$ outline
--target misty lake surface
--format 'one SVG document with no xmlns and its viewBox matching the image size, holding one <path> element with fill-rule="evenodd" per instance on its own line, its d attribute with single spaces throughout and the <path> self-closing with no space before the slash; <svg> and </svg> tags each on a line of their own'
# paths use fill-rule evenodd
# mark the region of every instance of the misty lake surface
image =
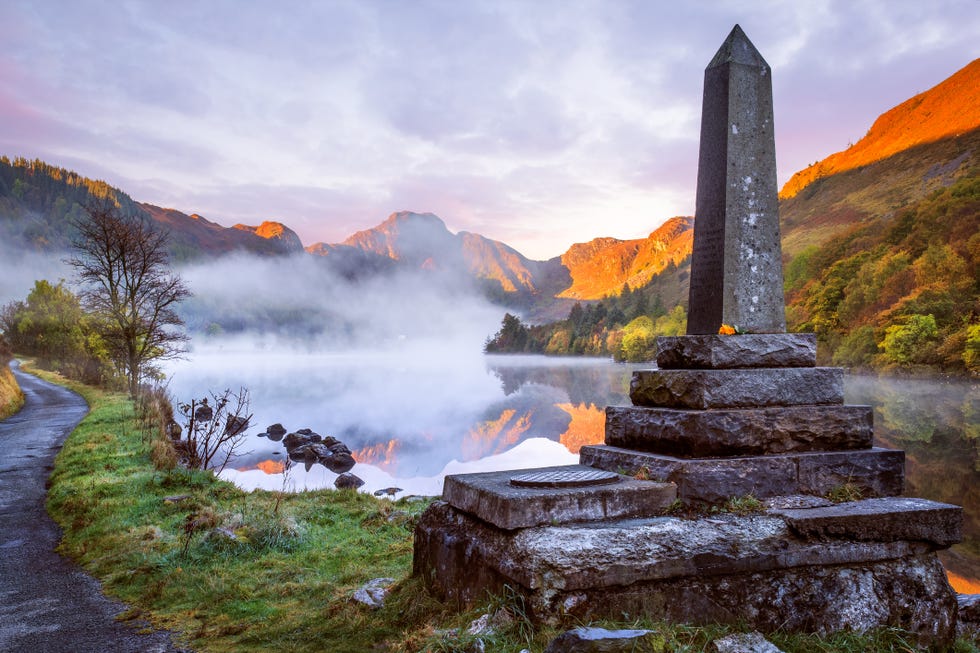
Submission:
<svg viewBox="0 0 980 653">
<path fill-rule="evenodd" d="M 351 449 L 357 464 L 351 471 L 365 481 L 362 491 L 401 487 L 399 494 L 441 495 L 444 475 L 576 463 L 581 445 L 602 443 L 605 405 L 629 405 L 628 390 L 632 372 L 650 364 L 618 364 L 606 359 L 529 356 L 487 356 L 432 344 L 393 345 L 382 351 L 317 352 L 259 346 L 207 345 L 171 366 L 171 393 L 179 402 L 206 395 L 209 390 L 249 388 L 255 435 L 277 421 L 290 432 L 305 428 L 340 439 Z M 980 384 L 961 381 L 884 378 L 848 375 L 845 383 L 846 403 L 873 405 L 876 445 L 906 450 L 906 494 L 965 506 L 964 543 L 942 555 L 953 580 L 964 591 L 980 592 L 980 473 Z M 281 443 L 251 434 L 243 452 L 221 476 L 244 488 L 294 491 L 332 487 L 337 476 L 321 465 L 290 464 Z"/>
</svg>

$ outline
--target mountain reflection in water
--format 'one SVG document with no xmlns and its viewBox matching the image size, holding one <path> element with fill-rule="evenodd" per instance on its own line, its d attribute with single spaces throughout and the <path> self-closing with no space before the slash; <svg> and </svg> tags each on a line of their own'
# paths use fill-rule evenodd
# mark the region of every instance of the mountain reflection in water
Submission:
<svg viewBox="0 0 980 653">
<path fill-rule="evenodd" d="M 576 463 L 580 446 L 603 442 L 606 405 L 629 405 L 628 391 L 632 370 L 648 366 L 618 364 L 602 359 L 525 356 L 470 356 L 408 355 L 403 352 L 332 354 L 287 354 L 260 351 L 241 352 L 217 351 L 195 353 L 192 362 L 174 366 L 170 392 L 181 401 L 213 389 L 244 386 L 251 389 L 254 433 L 277 421 L 291 431 L 306 427 L 341 440 L 350 447 L 358 463 L 351 471 L 365 481 L 362 492 L 397 486 L 406 494 L 439 495 L 446 474 L 523 468 Z M 955 588 L 976 592 L 980 575 L 980 494 L 978 452 L 980 440 L 980 387 L 977 383 L 924 379 L 890 379 L 847 375 L 845 389 L 847 403 L 874 405 L 876 445 L 906 450 L 906 494 L 964 506 L 964 542 L 942 555 Z M 282 443 L 252 436 L 243 455 L 222 475 L 243 488 L 298 491 L 332 487 L 337 475 L 320 465 L 289 464 Z"/>
</svg>

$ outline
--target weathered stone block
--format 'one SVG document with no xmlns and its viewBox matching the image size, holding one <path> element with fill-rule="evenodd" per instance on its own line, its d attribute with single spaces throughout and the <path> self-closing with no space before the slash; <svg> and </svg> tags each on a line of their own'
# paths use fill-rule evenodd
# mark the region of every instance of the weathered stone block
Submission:
<svg viewBox="0 0 980 653">
<path fill-rule="evenodd" d="M 615 483 L 581 487 L 520 487 L 510 484 L 513 477 L 526 475 L 531 472 L 570 471 L 595 472 L 595 468 L 572 466 L 446 476 L 444 483 L 443 499 L 451 505 L 488 523 L 504 529 L 526 528 L 532 526 L 617 518 L 653 516 L 661 512 L 676 499 L 676 488 L 673 484 L 638 480 L 621 475 Z"/>
<path fill-rule="evenodd" d="M 904 478 L 904 451 L 876 448 L 868 450 L 841 452 L 795 453 L 735 458 L 706 458 L 688 459 L 601 445 L 581 447 L 580 464 L 631 475 L 645 468 L 651 479 L 676 483 L 678 496 L 681 500 L 717 504 L 723 503 L 730 498 L 752 495 L 759 499 L 790 494 L 811 494 L 822 495 L 846 483 L 852 484 L 869 496 L 894 496 L 902 493 Z"/>
<path fill-rule="evenodd" d="M 512 531 L 499 530 L 440 501 L 425 511 L 416 530 L 414 569 L 436 595 L 469 606 L 508 586 L 524 595 L 534 620 L 552 623 L 569 616 L 583 621 L 605 617 L 621 619 L 624 614 L 689 623 L 742 622 L 763 631 L 789 630 L 827 633 L 845 629 L 862 630 L 885 625 L 905 628 L 934 641 L 949 641 L 956 607 L 942 567 L 926 542 L 860 542 L 844 540 L 815 541 L 800 537 L 779 517 L 764 515 L 742 517 L 726 514 L 699 521 L 668 517 L 529 528 Z"/>
<path fill-rule="evenodd" d="M 816 335 L 811 333 L 781 333 L 773 334 L 709 335 L 657 336 L 657 364 L 660 369 L 700 369 L 814 367 L 816 363 Z"/>
<path fill-rule="evenodd" d="M 849 538 L 862 541 L 922 540 L 940 547 L 947 547 L 962 541 L 963 512 L 961 507 L 918 498 L 888 497 L 869 499 L 816 508 L 771 510 L 771 513 L 784 517 L 792 529 L 804 537 L 815 538 Z"/>
<path fill-rule="evenodd" d="M 839 368 L 782 368 L 776 369 L 663 370 L 643 370 L 634 372 L 631 382 L 630 397 L 633 405 L 640 406 L 698 409 L 780 406 L 843 404 L 843 370 Z"/>
<path fill-rule="evenodd" d="M 854 485 L 861 490 L 864 496 L 875 497 L 899 496 L 904 490 L 905 451 L 901 450 L 874 448 L 866 451 L 814 453 L 800 454 L 798 461 L 799 484 L 800 492 L 822 495 L 848 484 Z"/>
<path fill-rule="evenodd" d="M 606 410 L 605 444 L 614 446 L 684 457 L 742 456 L 805 451 L 868 449 L 873 445 L 873 409 L 868 406 L 804 406 L 736 409 L 693 410 L 662 408 L 610 406 Z"/>
<path fill-rule="evenodd" d="M 563 633 L 550 642 L 544 653 L 642 653 L 655 650 L 651 647 L 644 645 L 644 638 L 654 631 L 637 629 L 621 630 L 611 630 L 595 627 L 579 627 Z"/>
</svg>

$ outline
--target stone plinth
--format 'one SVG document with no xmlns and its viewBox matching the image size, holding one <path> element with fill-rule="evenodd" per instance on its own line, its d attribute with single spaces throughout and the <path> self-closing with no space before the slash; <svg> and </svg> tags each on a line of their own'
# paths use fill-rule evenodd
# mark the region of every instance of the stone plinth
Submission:
<svg viewBox="0 0 980 653">
<path fill-rule="evenodd" d="M 533 473 L 559 473 L 596 472 L 595 468 L 580 465 L 526 470 L 480 473 L 446 476 L 442 498 L 451 505 L 497 527 L 508 530 L 540 525 L 634 517 L 646 517 L 658 514 L 676 499 L 676 488 L 673 484 L 638 480 L 625 476 L 617 476 L 616 482 L 576 487 L 528 487 L 516 486 L 510 482 L 514 477 L 526 477 Z"/>
<path fill-rule="evenodd" d="M 778 368 L 780 369 L 654 370 L 635 371 L 631 380 L 630 397 L 633 405 L 653 407 L 699 409 L 782 406 L 843 404 L 843 370 L 839 368 Z"/>
<path fill-rule="evenodd" d="M 950 641 L 956 601 L 930 542 L 901 540 L 884 542 L 841 539 L 812 539 L 798 535 L 780 516 L 764 514 L 743 517 L 727 514 L 696 520 L 667 517 L 532 528 L 509 531 L 497 529 L 440 501 L 423 514 L 415 535 L 415 571 L 439 597 L 470 606 L 509 587 L 525 596 L 533 620 L 547 622 L 641 616 L 693 624 L 742 622 L 765 631 L 779 630 L 829 632 L 847 629 L 860 630 L 886 625 L 904 628 L 936 643 Z"/>
<path fill-rule="evenodd" d="M 660 369 L 708 369 L 786 367 L 816 367 L 816 335 L 812 333 L 779 333 L 772 334 L 657 336 L 657 364 Z"/>
<path fill-rule="evenodd" d="M 719 505 L 731 498 L 752 495 L 758 499 L 789 494 L 809 494 L 821 496 L 846 484 L 854 485 L 867 496 L 895 496 L 902 493 L 904 482 L 904 451 L 875 448 L 869 450 L 814 452 L 730 458 L 687 459 L 609 446 L 583 446 L 580 451 L 580 462 L 595 468 L 634 474 L 645 468 L 651 479 L 676 483 L 678 499 Z"/>
<path fill-rule="evenodd" d="M 683 457 L 744 456 L 809 451 L 868 449 L 872 447 L 873 429 L 873 409 L 868 406 L 804 406 L 773 408 L 720 409 L 703 411 L 660 408 L 611 406 L 606 409 L 605 441 L 607 445 Z"/>
<path fill-rule="evenodd" d="M 919 540 L 943 548 L 962 541 L 963 512 L 961 507 L 919 498 L 889 497 L 871 499 L 815 508 L 773 510 L 773 514 L 783 517 L 793 530 L 803 536 L 815 538 L 844 538 L 862 541 L 876 541 Z"/>
</svg>

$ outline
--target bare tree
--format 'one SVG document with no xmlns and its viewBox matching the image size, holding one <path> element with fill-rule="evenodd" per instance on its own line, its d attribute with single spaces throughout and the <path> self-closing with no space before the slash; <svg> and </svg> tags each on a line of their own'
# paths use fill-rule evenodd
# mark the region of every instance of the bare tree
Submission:
<svg viewBox="0 0 980 653">
<path fill-rule="evenodd" d="M 227 390 L 220 394 L 211 392 L 210 398 L 195 399 L 179 405 L 179 410 L 184 418 L 183 439 L 180 444 L 188 467 L 213 470 L 218 475 L 236 455 L 245 440 L 252 416 L 249 412 L 250 398 L 247 388 L 241 388 L 237 393 Z"/>
<path fill-rule="evenodd" d="M 171 271 L 166 246 L 168 234 L 155 228 L 146 216 L 124 216 L 110 197 L 86 206 L 87 218 L 75 225 L 80 233 L 74 244 L 75 254 L 67 261 L 74 267 L 82 288 L 80 296 L 85 307 L 100 317 L 102 335 L 107 344 L 111 358 L 127 379 L 130 396 L 137 397 L 142 379 L 154 371 L 153 361 L 171 359 L 183 352 L 187 337 L 179 328 L 184 324 L 175 309 L 179 302 L 190 296 L 190 292 L 180 277 Z"/>
</svg>

